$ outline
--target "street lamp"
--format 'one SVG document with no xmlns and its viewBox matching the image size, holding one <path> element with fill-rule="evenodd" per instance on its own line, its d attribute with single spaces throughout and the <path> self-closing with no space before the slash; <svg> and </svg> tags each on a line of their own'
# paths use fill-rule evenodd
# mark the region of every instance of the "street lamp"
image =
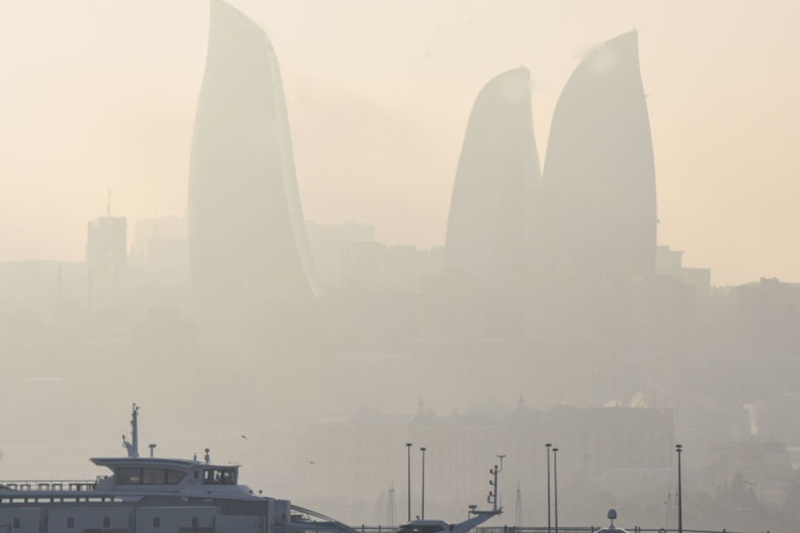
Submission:
<svg viewBox="0 0 800 533">
<path fill-rule="evenodd" d="M 420 449 L 422 453 L 422 484 L 421 507 L 421 519 L 424 520 L 425 518 L 425 457 L 426 447 L 421 447 Z"/>
<path fill-rule="evenodd" d="M 406 443 L 407 451 L 407 511 L 407 517 L 408 522 L 411 522 L 411 457 L 411 448 L 414 444 L 410 443 Z"/>
<path fill-rule="evenodd" d="M 550 475 L 550 449 L 552 445 L 551 443 L 546 443 L 547 455 L 547 508 L 548 526 L 547 531 L 550 533 L 551 531 L 551 498 Z"/>
<path fill-rule="evenodd" d="M 554 511 L 555 533 L 558 533 L 559 529 L 558 520 L 558 496 L 557 473 L 557 456 L 558 448 L 554 446 L 553 451 L 553 456 L 554 478 Z"/>
<path fill-rule="evenodd" d="M 683 533 L 682 512 L 682 480 L 681 461 L 682 447 L 681 443 L 676 445 L 676 450 L 678 457 L 678 533 Z"/>
</svg>

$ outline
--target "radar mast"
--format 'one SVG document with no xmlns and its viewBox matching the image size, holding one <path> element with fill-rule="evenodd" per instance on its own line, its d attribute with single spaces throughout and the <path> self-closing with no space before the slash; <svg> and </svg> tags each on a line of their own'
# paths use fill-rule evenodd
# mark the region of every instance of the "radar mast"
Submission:
<svg viewBox="0 0 800 533">
<path fill-rule="evenodd" d="M 138 443 L 138 415 L 139 407 L 134 403 L 132 407 L 131 432 L 131 442 L 127 442 L 125 435 L 123 435 L 123 446 L 126 448 L 129 458 L 139 458 Z"/>
</svg>

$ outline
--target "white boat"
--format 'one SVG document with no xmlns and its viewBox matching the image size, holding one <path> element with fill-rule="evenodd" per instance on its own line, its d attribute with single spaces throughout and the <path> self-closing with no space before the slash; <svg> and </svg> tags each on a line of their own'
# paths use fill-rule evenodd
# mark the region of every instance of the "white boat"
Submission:
<svg viewBox="0 0 800 533">
<path fill-rule="evenodd" d="M 304 529 L 350 531 L 347 527 L 318 513 L 292 506 L 290 501 L 255 494 L 249 487 L 239 484 L 239 466 L 213 464 L 207 449 L 203 461 L 161 458 L 151 457 L 140 457 L 138 447 L 138 406 L 133 405 L 130 442 L 123 437 L 123 443 L 128 452 L 126 457 L 90 459 L 94 464 L 109 469 L 110 473 L 90 481 L 0 481 L 0 533 L 285 533 Z M 313 522 L 308 516 L 320 518 L 323 522 Z"/>
</svg>

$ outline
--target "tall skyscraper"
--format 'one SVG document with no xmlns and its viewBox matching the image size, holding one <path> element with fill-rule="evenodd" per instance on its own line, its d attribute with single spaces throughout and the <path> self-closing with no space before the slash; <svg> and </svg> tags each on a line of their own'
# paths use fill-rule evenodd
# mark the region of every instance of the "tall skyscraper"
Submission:
<svg viewBox="0 0 800 533">
<path fill-rule="evenodd" d="M 90 279 L 91 291 L 103 291 L 112 287 L 117 284 L 125 273 L 127 265 L 127 221 L 125 217 L 113 217 L 110 213 L 106 216 L 100 217 L 89 222 L 87 229 L 86 262 Z"/>
<path fill-rule="evenodd" d="M 591 335 L 624 335 L 621 317 L 630 312 L 631 290 L 654 273 L 656 248 L 656 196 L 653 151 L 647 107 L 639 66 L 637 33 L 633 31 L 619 36 L 594 49 L 578 66 L 563 89 L 555 110 L 546 154 L 543 177 L 543 193 L 548 212 L 547 222 L 551 235 L 550 248 L 552 272 L 558 281 L 555 285 L 561 293 L 559 297 L 572 319 L 585 314 L 594 324 L 587 333 Z"/>
<path fill-rule="evenodd" d="M 191 152 L 188 215 L 190 260 L 195 297 L 202 313 L 233 318 L 272 312 L 311 298 L 316 294 L 315 276 L 299 197 L 285 100 L 277 57 L 264 31 L 238 10 L 219 0 L 211 0 L 209 41 L 206 67 L 197 109 Z"/>
<path fill-rule="evenodd" d="M 507 328 L 518 328 L 522 323 L 522 306 L 525 290 L 528 253 L 533 223 L 534 200 L 540 185 L 540 166 L 534 137 L 530 93 L 530 76 L 527 68 L 521 67 L 496 76 L 486 84 L 477 97 L 469 120 L 456 175 L 448 223 L 444 262 L 446 271 L 464 276 L 483 287 L 490 327 L 498 333 Z"/>
</svg>

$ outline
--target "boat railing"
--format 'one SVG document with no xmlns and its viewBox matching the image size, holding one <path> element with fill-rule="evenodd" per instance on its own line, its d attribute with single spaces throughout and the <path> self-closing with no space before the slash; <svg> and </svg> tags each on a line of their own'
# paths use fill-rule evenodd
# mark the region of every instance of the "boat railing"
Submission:
<svg viewBox="0 0 800 533">
<path fill-rule="evenodd" d="M 518 527 L 504 525 L 506 526 L 482 527 L 476 527 L 469 532 L 471 533 L 554 533 L 555 527 L 540 526 Z M 628 533 L 678 533 L 678 530 L 674 528 L 633 526 L 624 528 Z M 390 533 L 395 530 L 398 526 L 379 526 L 361 525 L 350 528 L 357 533 Z M 558 533 L 595 533 L 606 526 L 559 526 Z M 683 533 L 743 533 L 727 529 L 713 530 L 697 530 L 683 529 Z"/>
<path fill-rule="evenodd" d="M 0 490 L 8 490 L 22 492 L 38 491 L 47 492 L 62 492 L 66 491 L 73 492 L 91 492 L 97 490 L 97 485 L 103 478 L 99 478 L 95 480 L 12 480 L 6 481 L 0 480 Z"/>
</svg>

